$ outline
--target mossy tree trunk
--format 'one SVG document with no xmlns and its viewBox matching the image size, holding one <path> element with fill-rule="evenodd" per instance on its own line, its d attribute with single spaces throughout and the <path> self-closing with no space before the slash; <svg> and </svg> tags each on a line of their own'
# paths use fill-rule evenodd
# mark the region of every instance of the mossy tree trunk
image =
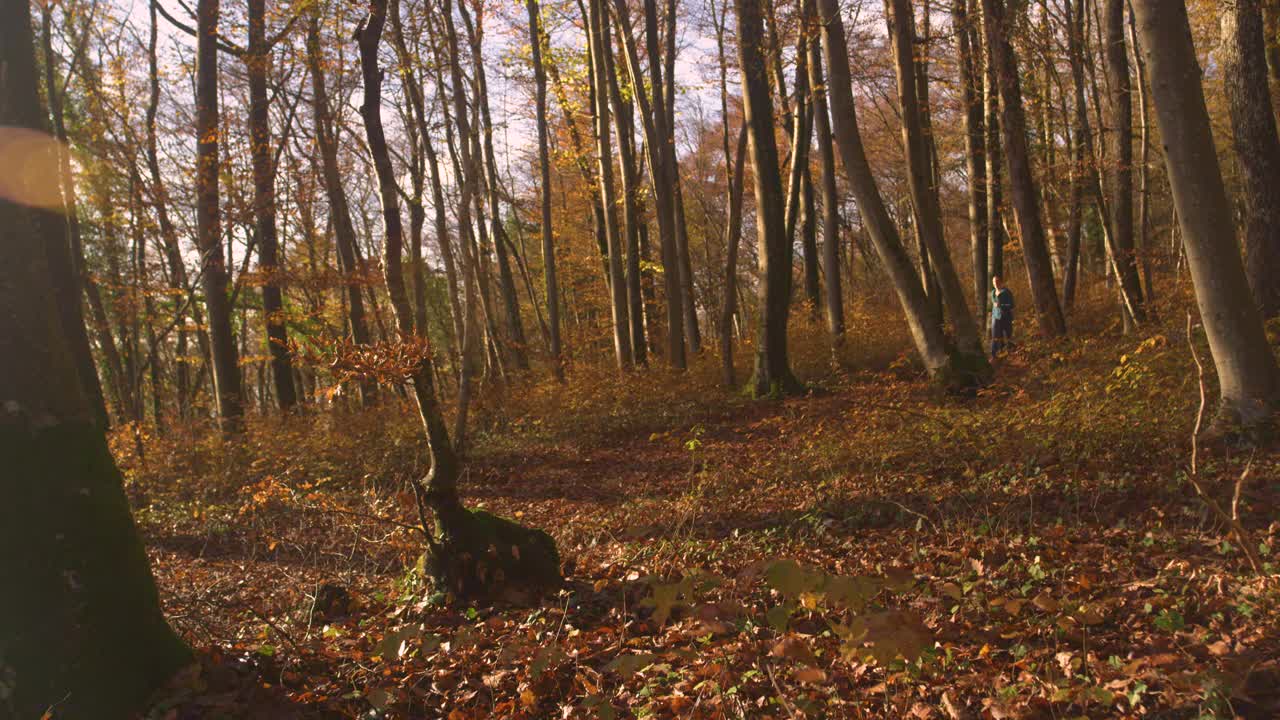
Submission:
<svg viewBox="0 0 1280 720">
<path fill-rule="evenodd" d="M 0 627 L 0 716 L 36 718 L 55 705 L 57 717 L 124 718 L 141 709 L 146 698 L 189 658 L 189 652 L 164 621 L 150 569 L 98 417 L 82 383 L 62 327 L 46 253 L 47 246 L 65 241 L 63 223 L 51 210 L 24 206 L 11 197 L 0 199 L 0 455 L 5 463 L 0 488 Z M 58 162 L 38 96 L 28 2 L 0 4 L 0 127 L 33 142 L 48 142 L 47 172 L 30 171 L 22 179 L 24 190 L 38 192 L 42 181 L 56 182 Z"/>
</svg>

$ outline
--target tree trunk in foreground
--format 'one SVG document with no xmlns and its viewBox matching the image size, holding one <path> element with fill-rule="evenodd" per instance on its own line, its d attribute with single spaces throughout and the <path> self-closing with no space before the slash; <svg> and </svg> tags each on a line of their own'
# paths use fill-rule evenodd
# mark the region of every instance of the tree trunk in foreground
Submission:
<svg viewBox="0 0 1280 720">
<path fill-rule="evenodd" d="M 1133 5 L 1147 65 L 1169 180 L 1202 322 L 1218 374 L 1221 401 L 1215 426 L 1224 430 L 1236 425 L 1250 427 L 1269 423 L 1275 407 L 1278 387 L 1277 363 L 1266 340 L 1261 319 L 1250 293 L 1235 238 L 1230 208 L 1223 184 L 1200 79 L 1201 75 L 1184 4 L 1149 0 L 1134 0 Z"/>
<path fill-rule="evenodd" d="M 146 698 L 188 660 L 191 654 L 166 624 L 148 562 L 99 421 L 83 386 L 62 327 L 46 254 L 48 245 L 66 242 L 63 224 L 52 210 L 21 206 L 18 197 L 0 197 L 0 457 L 6 458 L 0 488 L 0 591 L 0 673 L 8 691 L 0 706 L 14 717 L 40 718 L 52 707 L 57 717 L 128 717 L 141 710 Z M 0 3 L 0 126 L 4 135 L 45 145 L 45 172 L 32 171 L 8 187 L 57 198 L 57 187 L 36 187 L 58 177 L 58 160 L 38 96 L 29 2 Z"/>
<path fill-rule="evenodd" d="M 1222 58 L 1224 82 L 1235 140 L 1235 146 L 1243 176 L 1247 218 L 1244 241 L 1246 274 L 1256 302 L 1265 320 L 1280 315 L 1280 142 L 1266 73 L 1263 26 L 1258 0 L 1228 0 L 1222 14 Z"/>
<path fill-rule="evenodd" d="M 766 63 L 761 0 L 735 0 L 739 43 L 739 56 L 742 74 L 745 123 L 748 129 L 750 152 L 754 172 L 760 271 L 763 277 L 760 289 L 760 331 L 754 375 L 749 384 L 754 395 L 758 397 L 802 391 L 803 387 L 792 374 L 787 355 L 787 322 L 789 312 L 793 249 L 785 230 L 785 214 L 783 190 L 779 169 L 768 68 Z"/>
</svg>

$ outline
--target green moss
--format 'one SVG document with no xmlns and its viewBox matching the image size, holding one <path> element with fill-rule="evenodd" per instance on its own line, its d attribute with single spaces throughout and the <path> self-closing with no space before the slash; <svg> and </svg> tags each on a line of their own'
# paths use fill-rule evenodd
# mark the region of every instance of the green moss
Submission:
<svg viewBox="0 0 1280 720">
<path fill-rule="evenodd" d="M 934 381 L 949 393 L 962 394 L 969 394 L 990 382 L 994 371 L 986 356 L 981 353 L 967 353 L 952 349 L 948 354 L 948 363 L 933 373 Z"/>
<path fill-rule="evenodd" d="M 0 691 L 0 716 L 11 710 L 14 717 L 40 717 L 45 710 L 56 705 L 55 717 L 128 718 L 141 709 L 149 695 L 190 659 L 190 652 L 166 624 L 142 544 L 132 520 L 120 477 L 100 429 L 88 423 L 68 423 L 35 430 L 11 420 L 0 425 L 0 454 L 5 464 L 0 481 L 0 641 Z"/>
<path fill-rule="evenodd" d="M 560 558 L 553 538 L 544 531 L 526 527 L 483 510 L 460 510 L 440 516 L 438 545 L 428 551 L 423 560 L 424 573 L 438 589 L 466 598 L 491 598 L 534 594 L 556 587 L 561 583 Z"/>
</svg>

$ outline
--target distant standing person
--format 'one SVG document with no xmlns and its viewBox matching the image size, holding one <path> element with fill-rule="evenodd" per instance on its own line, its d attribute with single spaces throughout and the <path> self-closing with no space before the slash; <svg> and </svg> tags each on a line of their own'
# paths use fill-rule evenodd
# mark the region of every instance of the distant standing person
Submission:
<svg viewBox="0 0 1280 720">
<path fill-rule="evenodd" d="M 993 288 L 992 295 L 991 340 L 991 354 L 993 358 L 1010 344 L 1013 332 L 1014 312 L 1014 298 L 1012 292 L 1004 285 L 1001 275 L 994 275 L 992 279 Z"/>
</svg>

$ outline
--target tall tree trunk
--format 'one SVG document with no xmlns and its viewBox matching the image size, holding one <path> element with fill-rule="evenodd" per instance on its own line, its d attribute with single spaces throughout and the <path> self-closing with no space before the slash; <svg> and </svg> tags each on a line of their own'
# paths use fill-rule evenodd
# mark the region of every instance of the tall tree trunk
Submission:
<svg viewBox="0 0 1280 720">
<path fill-rule="evenodd" d="M 275 188 L 275 162 L 269 122 L 269 100 L 267 82 L 271 48 L 265 34 L 266 0 L 248 0 L 248 43 L 244 57 L 249 89 L 248 124 L 254 183 L 253 209 L 259 256 L 259 270 L 262 275 L 262 303 L 272 374 L 273 385 L 280 408 L 287 412 L 298 402 L 289 350 L 281 283 L 282 273 L 279 267 Z"/>
<path fill-rule="evenodd" d="M 143 709 L 146 699 L 191 657 L 164 620 L 154 581 L 93 401 L 88 397 L 66 335 L 49 262 L 49 246 L 67 243 L 66 229 L 55 213 L 58 202 L 38 180 L 59 176 L 58 162 L 39 94 L 29 2 L 12 2 L 0 7 L 0 126 L 46 148 L 35 159 L 45 166 L 11 179 L 19 197 L 45 197 L 47 207 L 25 207 L 14 197 L 0 198 L 0 452 L 6 469 L 0 478 L 0 583 L 10 590 L 0 594 L 0 630 L 8 683 L 4 707 L 15 717 L 39 717 L 51 708 L 68 717 L 127 717 Z"/>
<path fill-rule="evenodd" d="M 1222 40 L 1221 51 L 1222 73 L 1235 140 L 1235 146 L 1244 181 L 1244 196 L 1247 213 L 1244 242 L 1245 270 L 1255 300 L 1264 319 L 1280 316 L 1280 136 L 1277 131 L 1270 90 L 1265 72 L 1265 46 L 1261 11 L 1258 0 L 1228 0 L 1222 11 Z"/>
<path fill-rule="evenodd" d="M 489 204 L 490 236 L 494 246 L 497 265 L 499 286 L 509 338 L 507 350 L 519 370 L 528 370 L 527 347 L 528 343 L 521 317 L 518 296 L 511 267 L 509 251 L 511 244 L 504 225 L 500 202 L 501 189 L 492 137 L 494 132 L 491 116 L 487 81 L 482 52 L 483 36 L 482 16 L 478 14 L 474 25 L 464 3 L 460 3 L 459 9 L 468 33 L 472 52 L 476 98 L 481 126 L 476 131 L 481 134 L 487 194 Z"/>
<path fill-rule="evenodd" d="M 614 8 L 626 52 L 628 74 L 641 112 L 657 216 L 667 309 L 668 362 L 677 369 L 684 369 L 687 365 L 685 350 L 685 315 L 677 234 L 678 220 L 675 192 L 678 179 L 678 168 L 675 164 L 674 144 L 668 131 L 666 101 L 661 69 L 656 1 L 644 0 L 646 50 L 649 58 L 648 91 L 643 78 L 624 0 L 615 0 Z"/>
<path fill-rule="evenodd" d="M 766 57 L 761 0 L 735 0 L 739 46 L 739 57 L 742 74 L 745 122 L 750 140 L 750 154 L 754 171 L 759 261 L 761 275 L 759 336 L 754 376 L 749 384 L 757 397 L 802 391 L 803 387 L 791 373 L 787 352 L 787 321 L 789 312 L 793 249 L 785 230 L 785 212 L 775 135 L 773 108 Z"/>
<path fill-rule="evenodd" d="M 1065 334 L 1066 328 L 1058 298 L 1028 152 L 1026 127 L 1017 62 L 1009 37 L 1009 26 L 1005 18 L 1005 0 L 983 0 L 985 25 L 1000 88 L 1002 121 L 1001 125 L 1011 190 L 1020 231 L 1023 254 L 1042 335 L 1051 337 Z"/>
<path fill-rule="evenodd" d="M 1129 66 L 1125 39 L 1126 29 L 1124 14 L 1126 0 L 1106 0 L 1106 57 L 1110 77 L 1111 115 L 1114 151 L 1111 166 L 1111 220 L 1112 255 L 1126 312 L 1135 324 L 1145 323 L 1146 315 L 1135 251 L 1133 209 L 1132 97 Z"/>
<path fill-rule="evenodd" d="M 381 85 L 383 72 L 378 65 L 378 48 L 386 18 L 386 3 L 382 0 L 374 0 L 356 35 L 359 46 L 363 93 L 360 111 L 364 121 L 366 137 L 377 177 L 384 234 L 384 276 L 399 334 L 406 339 L 414 335 L 413 316 L 405 286 L 402 268 L 403 233 L 394 169 L 391 162 L 381 118 Z M 461 506 L 456 484 L 461 463 L 453 448 L 434 390 L 431 373 L 424 357 L 412 370 L 412 385 L 426 434 L 431 460 L 426 492 L 433 510 L 442 515 L 460 512 Z"/>
<path fill-rule="evenodd" d="M 331 115 L 322 59 L 320 54 L 319 7 L 315 7 L 309 19 L 306 45 L 308 66 L 311 76 L 314 130 L 321 161 L 322 177 L 329 206 L 331 220 L 347 304 L 347 319 L 352 340 L 359 345 L 369 345 L 371 341 L 362 294 L 363 276 L 356 261 L 356 233 L 351 219 L 350 208 L 339 170 L 337 138 Z M 361 401 L 366 408 L 376 401 L 376 383 L 367 379 L 361 382 Z"/>
<path fill-rule="evenodd" d="M 608 13 L 603 0 L 587 0 L 590 49 L 593 61 L 595 86 L 593 114 L 595 121 L 598 167 L 597 176 L 603 203 L 608 256 L 608 271 L 614 353 L 619 368 L 626 369 L 632 365 L 629 307 L 623 257 L 623 250 L 616 211 L 617 203 L 614 182 L 614 158 L 612 150 L 609 77 L 612 72 L 610 64 Z"/>
<path fill-rule="evenodd" d="M 541 242 L 550 351 L 550 359 L 553 375 L 560 380 L 564 379 L 559 316 L 559 294 L 556 269 L 554 236 L 552 223 L 551 164 L 549 152 L 547 100 L 547 79 L 542 57 L 543 33 L 541 26 L 541 15 L 538 0 L 525 0 L 528 14 L 532 60 L 535 80 L 535 96 L 540 178 Z"/>
<path fill-rule="evenodd" d="M 623 94 L 614 56 L 613 33 L 608 32 L 608 0 L 601 10 L 602 22 L 606 29 L 604 43 L 606 78 L 608 82 L 609 96 L 618 137 L 618 156 L 621 173 L 623 216 L 623 227 L 625 234 L 626 280 L 629 328 L 633 360 L 638 365 L 646 365 L 647 345 L 644 325 L 640 252 L 640 228 L 644 223 L 638 196 L 640 177 L 634 142 L 634 104 L 630 99 L 634 93 Z"/>
<path fill-rule="evenodd" d="M 738 259 L 742 228 L 745 159 L 748 142 L 748 131 L 745 124 L 739 132 L 735 155 L 730 169 L 728 221 L 726 227 L 726 259 L 724 283 L 724 298 L 719 330 L 722 365 L 722 382 L 727 387 L 733 387 L 737 384 L 733 355 L 734 340 L 733 333 L 733 322 L 737 313 L 738 277 Z"/>
<path fill-rule="evenodd" d="M 1259 312 L 1252 299 L 1238 251 L 1230 209 L 1223 182 L 1201 84 L 1201 74 L 1184 4 L 1145 0 L 1134 0 L 1133 5 L 1147 66 L 1169 179 L 1201 318 L 1218 374 L 1220 397 L 1217 428 L 1270 423 L 1280 384 L 1276 361 L 1267 342 Z"/>
<path fill-rule="evenodd" d="M 988 246 L 985 125 L 979 73 L 981 66 L 974 54 L 975 22 L 969 10 L 969 0 L 952 0 L 952 23 L 957 45 L 957 61 L 959 68 L 962 100 L 964 111 L 965 149 L 971 256 L 974 283 L 975 317 L 981 319 L 986 318 Z"/>
<path fill-rule="evenodd" d="M 1135 246 L 1143 278 L 1144 300 L 1150 313 L 1154 295 L 1152 266 L 1154 261 L 1151 240 L 1150 135 L 1150 106 L 1146 67 L 1138 47 L 1138 39 L 1133 14 L 1130 9 L 1128 24 L 1131 54 L 1136 71 L 1136 78 L 1138 91 L 1140 127 L 1138 168 L 1139 178 L 1137 220 L 1137 239 Z"/>
<path fill-rule="evenodd" d="M 219 198 L 219 116 L 217 28 L 219 12 L 219 0 L 198 0 L 198 30 L 196 75 L 196 208 L 197 244 L 201 257 L 203 286 L 208 314 L 215 398 L 220 425 L 225 432 L 238 432 L 242 426 L 241 374 L 238 354 L 233 333 L 226 258 L 223 250 Z"/>
<path fill-rule="evenodd" d="M 848 52 L 843 24 L 837 0 L 818 0 L 824 57 L 828 74 L 828 90 L 834 134 L 846 175 L 868 232 L 902 306 L 915 345 L 927 370 L 946 383 L 952 381 L 952 360 L 941 329 L 931 315 L 926 297 L 896 228 L 888 213 L 866 156 L 860 133 L 852 94 Z"/>
<path fill-rule="evenodd" d="M 1068 233 L 1068 244 L 1063 283 L 1063 302 L 1068 311 L 1074 304 L 1079 274 L 1084 195 L 1086 187 L 1095 188 L 1097 184 L 1095 174 L 1090 166 L 1093 158 L 1092 135 L 1086 100 L 1084 40 L 1085 14 L 1085 0 L 1064 0 L 1063 4 L 1068 43 L 1068 58 L 1072 72 L 1074 129 L 1072 137 L 1072 162 Z"/>
<path fill-rule="evenodd" d="M 808 47 L 808 71 L 812 95 L 815 135 L 821 166 L 822 233 L 823 237 L 822 258 L 826 302 L 825 306 L 827 327 L 832 339 L 832 346 L 837 348 L 844 342 L 845 324 L 840 266 L 839 196 L 836 185 L 835 155 L 827 99 L 827 89 L 821 62 L 819 35 L 820 31 L 815 18 L 809 30 L 812 34 Z"/>
<path fill-rule="evenodd" d="M 1004 188 L 1002 180 L 1004 173 L 1003 143 L 1001 139 L 1000 100 L 999 84 L 994 57 L 994 44 L 986 30 L 985 9 L 982 35 L 984 52 L 983 93 L 985 136 L 987 194 L 988 266 L 985 276 L 1005 275 L 1003 254 L 1006 237 L 1004 221 Z M 987 281 L 983 279 L 984 307 L 987 299 Z M 979 6 L 983 0 L 976 0 Z"/>
<path fill-rule="evenodd" d="M 891 0 L 892 16 L 892 40 L 899 93 L 903 140 L 909 168 L 909 181 L 918 230 L 928 250 L 931 265 L 955 332 L 957 346 L 960 352 L 983 356 L 982 338 L 965 300 L 965 293 L 950 257 L 943 232 L 941 209 L 934 177 L 929 141 L 924 132 L 917 81 L 914 47 L 914 17 L 909 0 Z"/>
</svg>

